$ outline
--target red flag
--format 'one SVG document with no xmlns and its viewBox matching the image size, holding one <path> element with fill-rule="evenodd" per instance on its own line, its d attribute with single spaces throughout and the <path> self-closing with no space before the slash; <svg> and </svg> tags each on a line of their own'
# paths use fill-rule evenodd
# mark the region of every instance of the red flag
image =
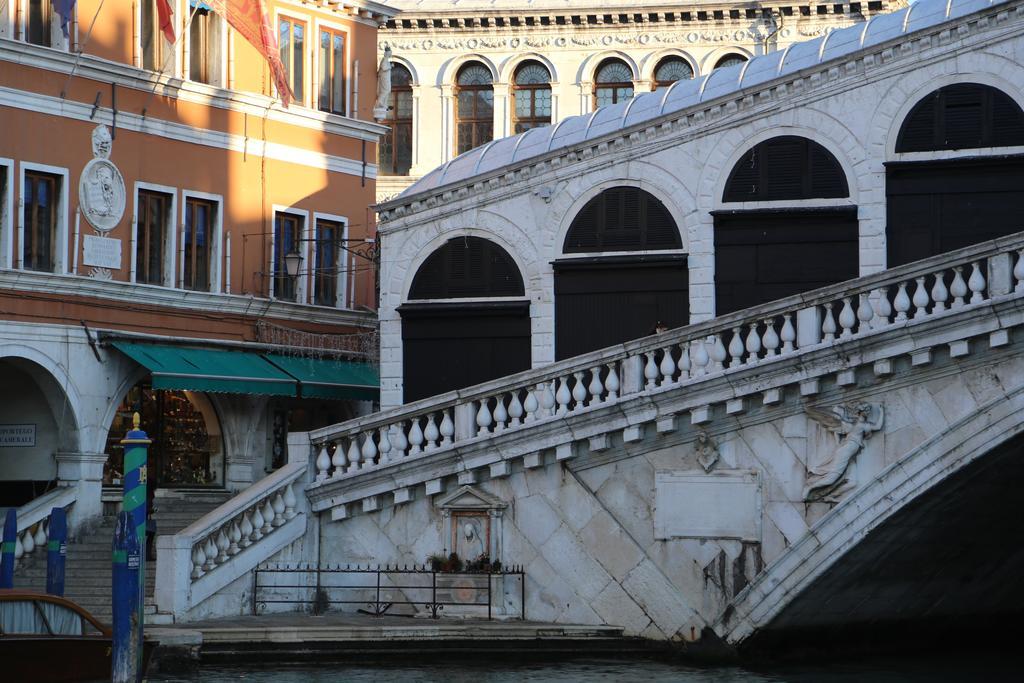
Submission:
<svg viewBox="0 0 1024 683">
<path fill-rule="evenodd" d="M 228 23 L 256 48 L 267 61 L 283 105 L 287 107 L 293 97 L 285 69 L 281 61 L 277 37 L 266 11 L 265 0 L 203 0 L 207 5 L 226 19 Z"/>
<path fill-rule="evenodd" d="M 165 37 L 169 43 L 174 44 L 176 39 L 175 38 L 173 22 L 172 16 L 173 12 L 168 0 L 156 0 L 156 5 L 158 16 L 159 26 Z"/>
</svg>

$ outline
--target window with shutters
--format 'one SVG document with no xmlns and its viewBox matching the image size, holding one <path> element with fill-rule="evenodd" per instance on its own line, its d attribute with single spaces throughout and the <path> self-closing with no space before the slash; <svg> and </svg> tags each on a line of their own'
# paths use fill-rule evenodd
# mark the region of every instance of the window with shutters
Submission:
<svg viewBox="0 0 1024 683">
<path fill-rule="evenodd" d="M 682 249 L 680 234 L 674 220 L 662 202 L 646 191 L 633 187 L 616 187 L 605 190 L 588 202 L 573 220 L 563 246 L 563 253 L 588 253 Z"/>
<path fill-rule="evenodd" d="M 973 83 L 958 83 L 935 90 L 916 104 L 903 122 L 896 143 L 896 153 L 926 151 L 951 150 L 1024 145 L 1024 111 L 1010 96 L 991 86 Z"/>
<path fill-rule="evenodd" d="M 379 164 L 380 172 L 385 175 L 408 175 L 412 164 L 412 136 L 413 118 L 412 77 L 408 69 L 400 64 L 394 64 L 392 68 L 392 85 L 387 115 L 383 123 L 390 128 L 382 137 L 379 147 Z"/>
<path fill-rule="evenodd" d="M 200 0 L 190 0 L 189 45 L 189 80 L 218 86 L 222 85 L 224 45 L 225 37 L 224 25 L 220 17 Z"/>
<path fill-rule="evenodd" d="M 54 20 L 51 0 L 28 0 L 26 4 L 25 29 L 25 40 L 29 43 L 48 47 L 52 46 L 52 24 Z"/>
<path fill-rule="evenodd" d="M 632 70 L 626 63 L 618 59 L 608 59 L 601 63 L 595 73 L 594 98 L 594 104 L 595 108 L 627 101 L 633 97 L 634 91 Z"/>
<path fill-rule="evenodd" d="M 679 80 L 687 80 L 694 78 L 694 72 L 692 67 L 686 60 L 681 57 L 675 56 L 669 56 L 660 61 L 654 71 L 654 90 L 668 87 Z"/>
<path fill-rule="evenodd" d="M 164 284 L 166 257 L 166 246 L 171 218 L 172 195 L 148 190 L 139 190 L 137 200 L 135 282 L 160 285 Z"/>
<path fill-rule="evenodd" d="M 841 166 L 836 158 L 820 144 L 806 138 L 795 136 L 781 136 L 761 142 L 748 151 L 734 167 L 728 179 L 723 198 L 724 202 L 791 200 L 818 198 L 840 198 L 849 196 L 848 184 Z"/>
<path fill-rule="evenodd" d="M 410 294 L 410 300 L 486 297 L 521 296 L 525 293 L 523 280 L 517 266 L 509 254 L 500 246 L 486 239 L 470 236 L 455 237 L 430 255 L 418 270 L 414 278 Z"/>
<path fill-rule="evenodd" d="M 340 258 L 342 241 L 345 237 L 345 224 L 339 221 L 317 218 L 314 245 L 313 304 L 332 307 L 345 305 L 339 294 L 339 282 L 343 274 Z"/>
<path fill-rule="evenodd" d="M 468 63 L 458 73 L 455 91 L 456 145 L 455 153 L 460 154 L 477 147 L 493 139 L 493 86 L 491 71 L 481 63 Z"/>
<path fill-rule="evenodd" d="M 292 301 L 297 301 L 297 280 L 301 275 L 301 271 L 294 276 L 290 276 L 287 271 L 286 259 L 289 254 L 301 254 L 300 247 L 301 234 L 303 229 L 303 216 L 284 212 L 277 212 L 275 216 L 273 242 L 272 280 L 273 286 L 272 297 Z"/>
<path fill-rule="evenodd" d="M 538 62 L 527 60 L 516 69 L 513 86 L 514 111 L 514 133 L 518 134 L 530 129 L 549 125 L 551 122 L 552 106 L 551 76 L 547 68 Z"/>
<path fill-rule="evenodd" d="M 139 37 L 142 60 L 142 69 L 161 72 L 173 61 L 173 47 L 167 40 L 161 28 L 160 13 L 156 4 L 162 0 L 142 0 L 140 7 L 140 26 Z"/>
</svg>

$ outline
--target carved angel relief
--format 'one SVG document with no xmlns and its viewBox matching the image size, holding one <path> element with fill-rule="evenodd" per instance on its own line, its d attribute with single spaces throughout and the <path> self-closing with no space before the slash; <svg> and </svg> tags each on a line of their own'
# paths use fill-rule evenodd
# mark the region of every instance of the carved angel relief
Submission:
<svg viewBox="0 0 1024 683">
<path fill-rule="evenodd" d="M 698 461 L 705 471 L 710 473 L 719 459 L 719 453 L 717 445 L 704 430 L 700 430 L 697 435 L 697 440 L 695 444 L 695 450 Z"/>
<path fill-rule="evenodd" d="M 840 495 L 850 488 L 846 475 L 849 468 L 872 434 L 882 428 L 884 421 L 884 405 L 863 403 L 852 406 L 835 406 L 827 410 L 806 408 L 807 415 L 833 433 L 836 444 L 820 463 L 808 463 L 808 474 L 802 498 L 808 502 L 824 501 L 835 502 Z"/>
</svg>

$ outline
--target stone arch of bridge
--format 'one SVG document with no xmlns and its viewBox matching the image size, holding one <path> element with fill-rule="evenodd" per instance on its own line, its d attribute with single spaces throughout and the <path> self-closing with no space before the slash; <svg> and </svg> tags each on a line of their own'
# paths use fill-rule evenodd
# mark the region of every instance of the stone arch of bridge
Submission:
<svg viewBox="0 0 1024 683">
<path fill-rule="evenodd" d="M 814 529 L 790 547 L 732 601 L 712 628 L 726 642 L 738 647 L 753 636 L 771 628 L 774 621 L 801 596 L 807 594 L 826 573 L 848 558 L 870 535 L 911 505 L 922 501 L 941 485 L 950 481 L 969 466 L 1011 444 L 1019 445 L 1024 437 L 1024 387 L 1020 387 L 984 405 L 949 428 L 915 448 L 845 500 L 817 523 Z"/>
</svg>

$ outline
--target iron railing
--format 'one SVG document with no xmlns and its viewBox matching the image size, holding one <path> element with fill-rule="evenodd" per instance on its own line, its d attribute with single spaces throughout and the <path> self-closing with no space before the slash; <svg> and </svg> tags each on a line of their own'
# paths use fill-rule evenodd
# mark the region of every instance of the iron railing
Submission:
<svg viewBox="0 0 1024 683">
<path fill-rule="evenodd" d="M 432 618 L 437 619 L 445 606 L 486 607 L 488 621 L 493 618 L 495 593 L 502 598 L 517 592 L 519 599 L 519 619 L 525 619 L 525 572 L 521 566 L 479 571 L 437 571 L 425 565 L 331 565 L 321 566 L 306 564 L 265 565 L 257 566 L 253 571 L 252 614 L 257 616 L 271 604 L 311 605 L 314 614 L 321 614 L 334 605 L 367 605 L 357 612 L 380 617 L 396 606 L 421 607 L 429 611 Z M 510 590 L 504 584 L 505 579 L 518 580 L 518 591 Z"/>
</svg>

